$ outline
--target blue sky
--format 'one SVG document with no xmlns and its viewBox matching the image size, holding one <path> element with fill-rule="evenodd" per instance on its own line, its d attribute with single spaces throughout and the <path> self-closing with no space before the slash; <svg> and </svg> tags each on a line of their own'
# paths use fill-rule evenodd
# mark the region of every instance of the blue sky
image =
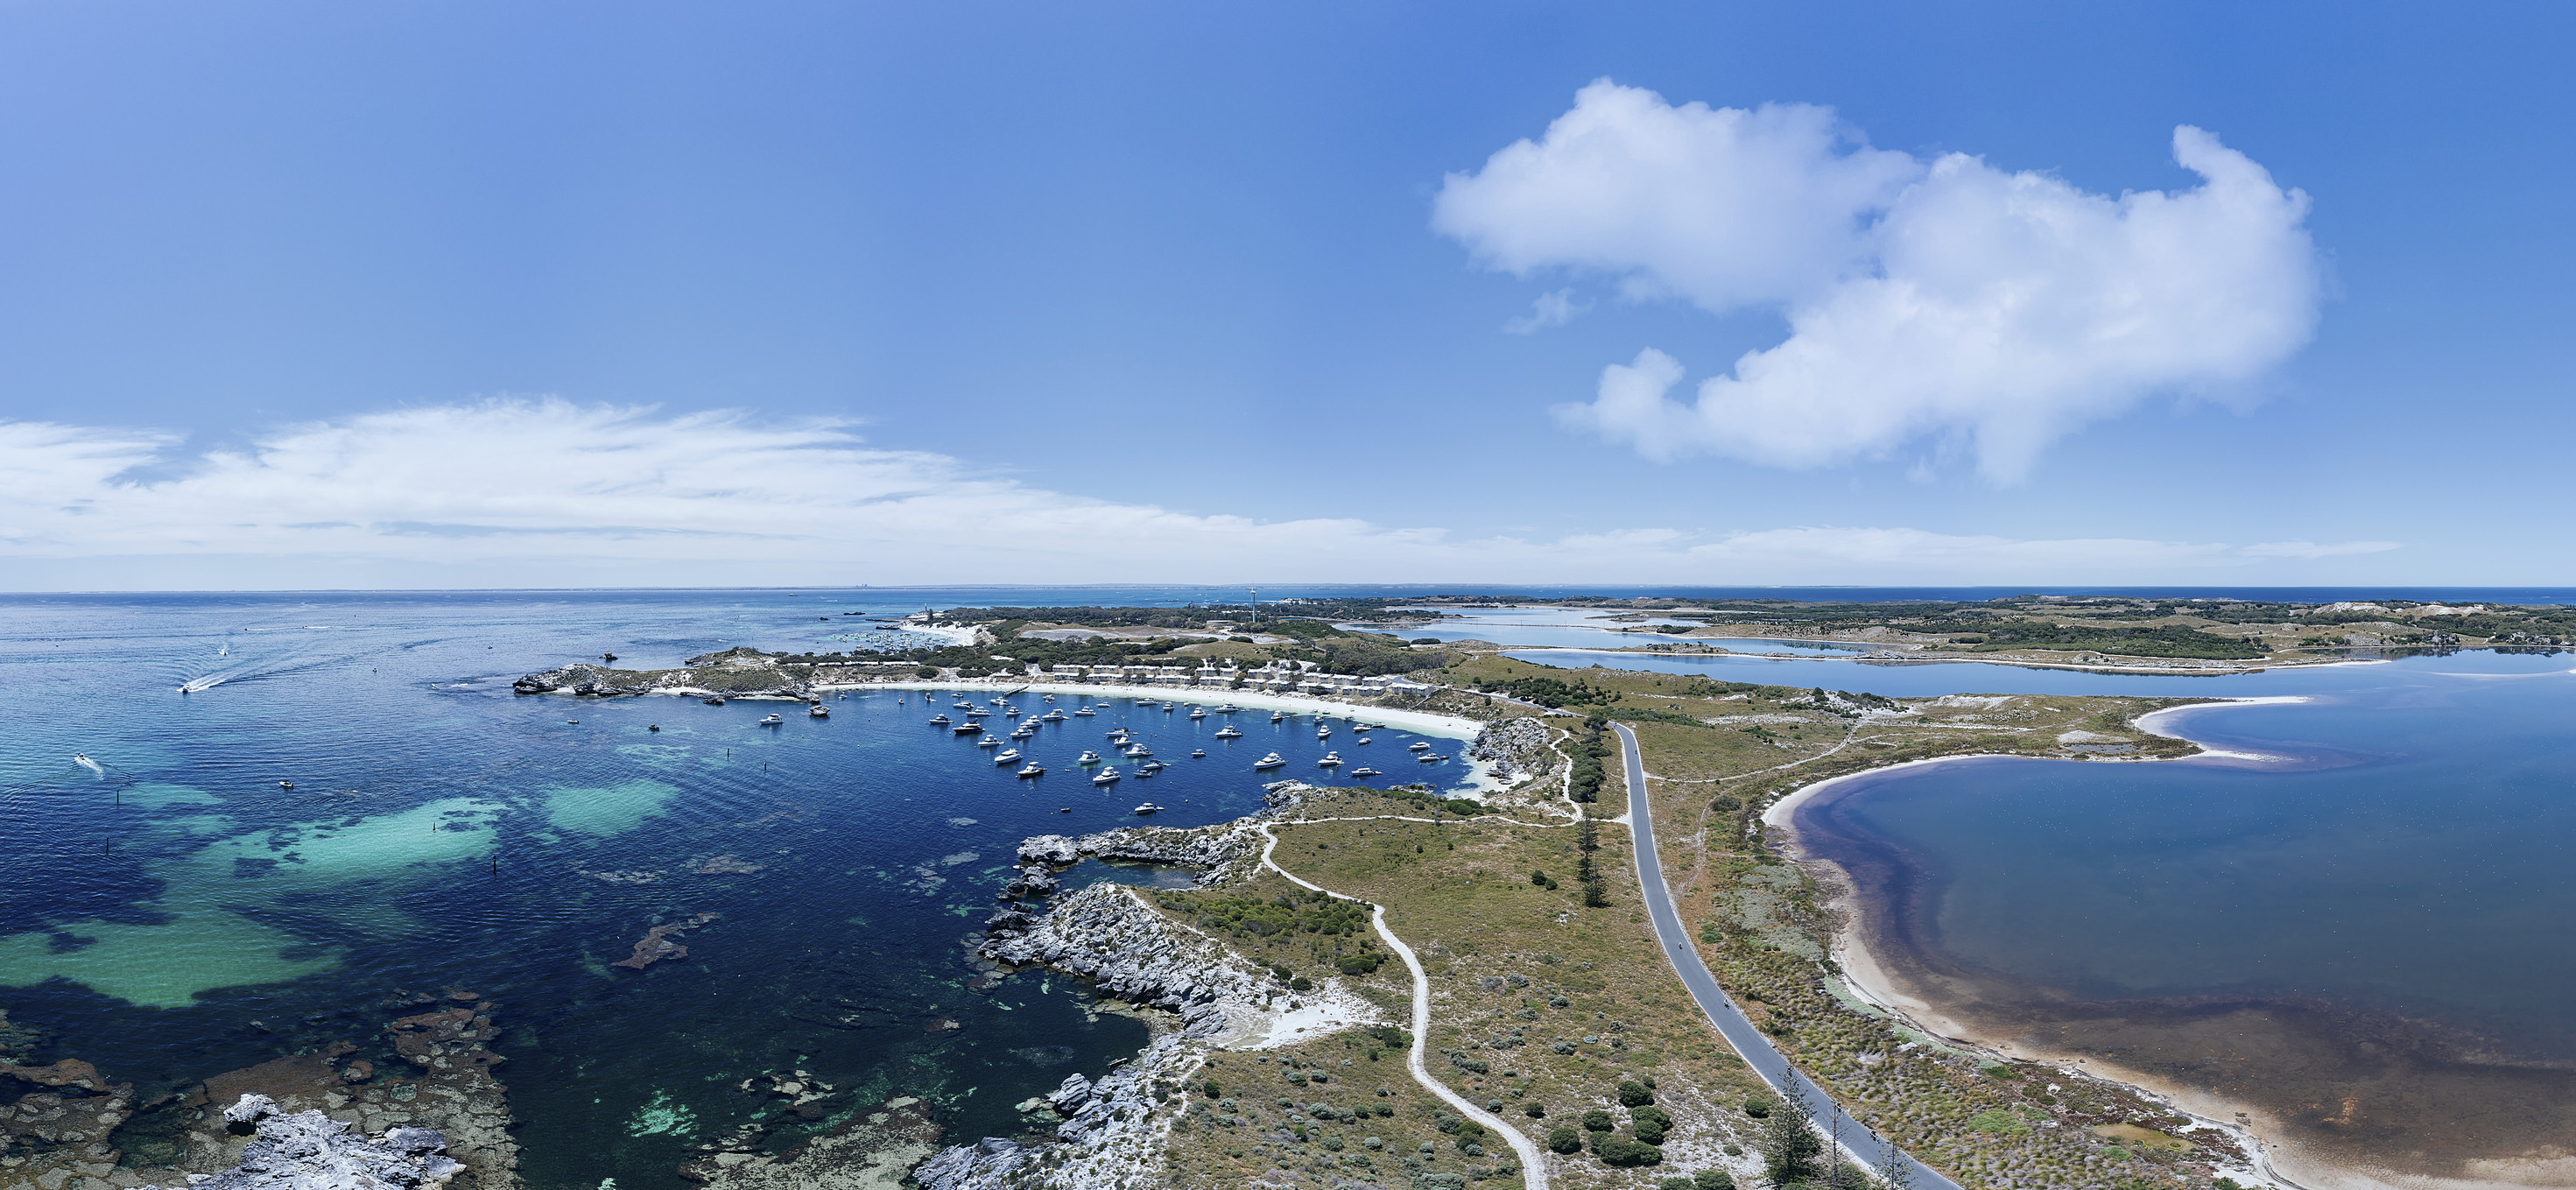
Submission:
<svg viewBox="0 0 2576 1190">
<path fill-rule="evenodd" d="M 696 582 L 1259 581 L 2554 583 L 2569 581 L 2564 475 L 2546 453 L 2569 426 L 2571 14 L 2539 4 L 2461 12 L 2392 5 L 1965 6 L 246 4 L 0 4 L 0 587 L 472 586 Z M 2010 189 L 2099 224 L 2035 276 L 2045 309 L 1972 364 L 1915 323 L 1849 315 L 1894 285 L 2019 286 L 1964 229 L 2026 214 Z M 2265 215 L 2213 214 L 2167 238 L 2136 234 L 2122 194 L 2202 188 L 2176 159 L 2177 127 L 2200 128 L 2283 196 Z M 1816 212 L 1798 185 L 1875 163 L 1824 246 L 1765 273 L 1783 227 L 1692 203 L 1703 185 Z M 1764 158 L 1707 139 L 1729 110 L 1831 108 Z M 1589 405 L 1649 348 L 1673 363 L 1662 404 Z M 1612 169 L 1549 130 L 1591 116 L 1634 152 Z M 2058 317 L 2058 306 L 2162 286 L 2137 320 Z M 1798 375 L 1754 383 L 1736 361 L 1797 338 Z M 1653 230 L 1632 216 L 1679 194 Z"/>
</svg>

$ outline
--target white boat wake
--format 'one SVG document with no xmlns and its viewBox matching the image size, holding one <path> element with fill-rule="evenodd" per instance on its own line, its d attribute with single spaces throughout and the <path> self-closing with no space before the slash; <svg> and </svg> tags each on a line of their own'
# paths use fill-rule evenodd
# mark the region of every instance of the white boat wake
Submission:
<svg viewBox="0 0 2576 1190">
<path fill-rule="evenodd" d="M 105 769 L 97 762 L 88 757 L 84 754 L 76 753 L 73 758 L 77 764 L 94 772 L 102 779 L 107 776 Z"/>
</svg>

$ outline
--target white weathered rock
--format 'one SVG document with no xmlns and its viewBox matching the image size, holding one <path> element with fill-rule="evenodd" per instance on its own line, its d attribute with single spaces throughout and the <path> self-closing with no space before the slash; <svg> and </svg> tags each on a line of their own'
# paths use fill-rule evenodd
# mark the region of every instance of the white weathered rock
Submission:
<svg viewBox="0 0 2576 1190">
<path fill-rule="evenodd" d="M 1092 1084 L 1085 1075 L 1077 1072 L 1067 1076 L 1058 1089 L 1047 1097 L 1049 1104 L 1058 1112 L 1070 1115 L 1077 1111 L 1092 1096 Z"/>
<path fill-rule="evenodd" d="M 372 1139 L 314 1109 L 286 1114 L 267 1096 L 246 1095 L 223 1112 L 228 1124 L 256 1126 L 258 1136 L 246 1146 L 236 1168 L 195 1181 L 185 1190 L 438 1190 L 465 1167 L 445 1155 L 446 1139 L 435 1129 L 395 1127 Z"/>
</svg>

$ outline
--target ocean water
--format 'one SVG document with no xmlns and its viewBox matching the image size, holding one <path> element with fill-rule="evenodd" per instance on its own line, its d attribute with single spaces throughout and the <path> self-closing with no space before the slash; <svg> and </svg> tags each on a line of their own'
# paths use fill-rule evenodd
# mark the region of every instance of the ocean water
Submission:
<svg viewBox="0 0 2576 1190">
<path fill-rule="evenodd" d="M 816 721 L 790 703 L 514 696 L 512 677 L 613 650 L 626 666 L 659 667 L 730 645 L 833 650 L 861 616 L 972 602 L 1103 602 L 1102 592 L 583 592 L 280 596 L 19 596 L 0 599 L 0 713 L 10 725 L 0 771 L 0 1009 L 49 1035 L 38 1060 L 77 1056 L 150 1094 L 342 1037 L 373 1044 L 371 1007 L 396 991 L 474 990 L 501 1003 L 506 1081 L 532 1186 L 683 1187 L 674 1167 L 761 1104 L 733 1086 L 760 1073 L 804 1069 L 842 1089 L 833 1111 L 860 1110 L 896 1093 L 927 1097 L 957 1138 L 1017 1132 L 1016 1102 L 1141 1046 L 1143 1025 L 1097 1008 L 1072 982 L 1031 971 L 976 992 L 968 948 L 1022 836 L 1138 823 L 1130 808 L 1149 797 L 1178 826 L 1225 820 L 1257 809 L 1263 781 L 1316 775 L 1321 752 L 1402 758 L 1413 734 L 1390 730 L 1358 748 L 1344 725 L 1320 744 L 1308 717 L 1209 716 L 1112 701 L 1016 745 L 1051 771 L 1027 782 L 928 719 L 955 700 L 918 691 L 850 693 Z M 1072 763 L 1118 725 L 1135 726 L 1169 770 L 1099 792 Z M 650 927 L 700 913 L 718 917 L 683 937 L 690 955 L 639 971 L 611 968 Z M 1458 783 L 1463 766 L 1405 764 L 1387 779 Z M 1076 878 L 1167 879 L 1087 864 Z M 1266 776 L 1249 765 L 1274 749 L 1292 764 Z M 1117 603 L 1208 597 L 1126 592 Z M 1248 734 L 1230 743 L 1212 736 L 1229 718 Z"/>
</svg>

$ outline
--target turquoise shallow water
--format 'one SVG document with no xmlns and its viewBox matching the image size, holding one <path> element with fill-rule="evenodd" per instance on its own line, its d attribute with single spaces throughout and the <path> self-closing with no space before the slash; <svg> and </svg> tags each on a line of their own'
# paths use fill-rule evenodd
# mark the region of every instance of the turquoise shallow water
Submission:
<svg viewBox="0 0 2576 1190">
<path fill-rule="evenodd" d="M 613 649 L 627 665 L 660 666 L 728 645 L 831 649 L 845 610 L 913 611 L 923 593 L 873 605 L 848 592 L 12 597 L 0 653 L 0 714 L 11 724 L 0 779 L 0 1008 L 50 1035 L 40 1058 L 81 1057 L 151 1093 L 374 1028 L 372 1006 L 395 990 L 470 988 L 503 1003 L 503 1065 L 533 1186 L 671 1188 L 691 1141 L 725 1131 L 755 1105 L 732 1085 L 755 1074 L 801 1067 L 845 1089 L 833 1109 L 858 1109 L 897 1093 L 928 1097 L 956 1136 L 1015 1132 L 1015 1102 L 1142 1045 L 1141 1024 L 1097 1011 L 1070 982 L 1028 972 L 976 993 L 963 940 L 981 924 L 1020 837 L 1138 822 L 1125 811 L 1145 797 L 1172 807 L 1158 820 L 1185 825 L 1234 818 L 1259 806 L 1253 757 L 1277 749 L 1306 777 L 1321 752 L 1310 720 L 1236 716 L 1243 740 L 1213 739 L 1223 721 L 1114 702 L 1019 745 L 1054 771 L 1025 783 L 928 719 L 924 692 L 873 692 L 833 701 L 831 719 L 756 725 L 783 703 L 514 696 L 514 676 Z M 1074 778 L 1073 757 L 1120 723 L 1138 727 L 1170 770 L 1104 794 Z M 651 925 L 702 912 L 719 918 L 685 937 L 691 955 L 637 972 L 610 968 Z M 1389 731 L 1344 754 L 1403 753 L 1411 734 Z M 1396 779 L 1457 781 L 1459 767 L 1406 765 Z"/>
</svg>

